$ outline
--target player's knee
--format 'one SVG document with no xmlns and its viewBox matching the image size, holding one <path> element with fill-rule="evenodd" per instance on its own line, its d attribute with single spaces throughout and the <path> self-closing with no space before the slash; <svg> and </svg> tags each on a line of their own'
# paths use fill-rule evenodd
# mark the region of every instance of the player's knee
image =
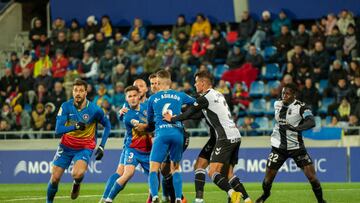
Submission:
<svg viewBox="0 0 360 203">
<path fill-rule="evenodd" d="M 60 181 L 60 177 L 56 176 L 51 176 L 51 178 L 50 182 L 53 184 L 58 184 Z"/>
<path fill-rule="evenodd" d="M 73 171 L 72 174 L 73 179 L 79 179 L 83 177 L 84 173 L 85 172 L 77 171 Z"/>
</svg>

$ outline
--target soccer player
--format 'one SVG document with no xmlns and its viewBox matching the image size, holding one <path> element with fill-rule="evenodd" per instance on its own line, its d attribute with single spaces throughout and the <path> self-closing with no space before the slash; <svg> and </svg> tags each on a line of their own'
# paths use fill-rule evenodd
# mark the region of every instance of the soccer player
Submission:
<svg viewBox="0 0 360 203">
<path fill-rule="evenodd" d="M 54 157 L 51 177 L 48 185 L 47 194 L 47 202 L 49 203 L 53 202 L 56 193 L 58 189 L 59 182 L 66 168 L 68 168 L 72 161 L 74 161 L 74 165 L 72 171 L 72 176 L 74 180 L 70 198 L 75 199 L 78 197 L 80 189 L 80 185 L 86 171 L 93 151 L 96 146 L 97 130 L 97 124 L 100 123 L 104 126 L 104 130 L 101 142 L 96 151 L 95 155 L 97 160 L 101 160 L 104 153 L 104 148 L 111 129 L 110 121 L 104 113 L 95 103 L 91 102 L 86 99 L 87 93 L 87 83 L 82 80 L 75 80 L 73 87 L 73 99 L 63 103 L 57 115 L 56 128 L 55 130 L 57 135 L 62 135 L 60 144 Z"/>
<path fill-rule="evenodd" d="M 202 195 L 205 182 L 205 169 L 210 161 L 208 174 L 216 185 L 227 193 L 232 203 L 239 203 L 242 195 L 247 195 L 245 189 L 238 178 L 233 173 L 233 167 L 237 164 L 238 158 L 238 151 L 240 146 L 241 138 L 240 132 L 236 127 L 231 115 L 229 108 L 223 95 L 212 88 L 213 78 L 211 74 L 204 71 L 202 71 L 195 74 L 195 87 L 197 91 L 201 95 L 191 107 L 182 114 L 173 114 L 173 116 L 169 114 L 164 114 L 164 119 L 170 122 L 176 122 L 188 119 L 193 115 L 202 111 L 210 128 L 210 134 L 216 134 L 208 142 L 200 154 L 196 164 L 195 181 L 197 196 L 194 202 L 204 202 Z M 224 175 L 222 173 L 224 166 L 228 167 L 228 173 Z M 245 203 L 250 203 L 251 199 L 247 196 L 245 199 Z"/>
<path fill-rule="evenodd" d="M 136 166 L 140 164 L 144 170 L 145 174 L 149 174 L 149 160 L 150 152 L 152 144 L 151 137 L 150 133 L 137 131 L 134 127 L 139 123 L 146 123 L 145 109 L 140 104 L 140 93 L 139 89 L 135 86 L 130 86 L 125 89 L 126 99 L 130 107 L 123 119 L 126 127 L 125 146 L 125 165 L 124 172 L 121 177 L 119 177 L 112 187 L 112 188 L 105 202 L 112 202 L 118 193 L 124 188 L 126 184 L 132 177 L 134 175 Z"/>
<path fill-rule="evenodd" d="M 316 176 L 314 165 L 310 157 L 305 148 L 301 132 L 305 130 L 313 128 L 315 125 L 315 121 L 312 113 L 309 107 L 305 104 L 297 100 L 296 101 L 297 88 L 295 84 L 290 84 L 285 86 L 282 90 L 281 100 L 275 102 L 274 106 L 275 110 L 275 117 L 276 123 L 271 136 L 272 151 L 269 155 L 266 167 L 266 173 L 262 185 L 263 193 L 256 201 L 256 203 L 263 203 L 270 196 L 270 192 L 272 185 L 272 183 L 279 169 L 288 158 L 293 158 L 297 166 L 301 168 L 311 184 L 314 193 L 317 199 L 318 203 L 326 203 L 323 198 L 322 189 L 319 181 Z"/>
<path fill-rule="evenodd" d="M 183 150 L 184 134 L 183 136 L 184 130 L 181 122 L 171 123 L 171 124 L 163 120 L 163 115 L 167 112 L 170 114 L 180 114 L 182 105 L 186 104 L 190 105 L 194 103 L 194 99 L 184 93 L 175 91 L 170 89 L 171 81 L 171 76 L 169 72 L 164 70 L 162 70 L 157 73 L 157 82 L 158 92 L 154 94 L 149 98 L 148 107 L 148 114 L 147 119 L 149 123 L 155 123 L 155 136 L 152 150 L 150 156 L 150 165 L 149 184 L 152 197 L 153 197 L 152 202 L 156 203 L 159 202 L 158 190 L 159 184 L 158 175 L 158 171 L 167 154 L 169 153 L 171 162 L 171 172 L 173 179 L 173 184 L 175 192 L 176 203 L 181 202 L 182 190 L 182 181 L 181 174 L 179 170 L 179 163 L 182 157 Z"/>
</svg>

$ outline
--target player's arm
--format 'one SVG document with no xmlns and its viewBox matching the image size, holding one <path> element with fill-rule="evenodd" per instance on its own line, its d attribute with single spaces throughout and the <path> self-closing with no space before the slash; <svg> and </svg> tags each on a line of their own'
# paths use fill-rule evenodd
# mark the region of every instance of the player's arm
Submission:
<svg viewBox="0 0 360 203">
<path fill-rule="evenodd" d="M 287 124 L 286 127 L 288 130 L 297 131 L 302 131 L 307 130 L 312 128 L 316 125 L 314 117 L 309 107 L 306 106 L 302 106 L 300 109 L 300 113 L 303 119 L 303 120 L 299 125 L 295 127 L 296 126 L 292 126 L 289 124 Z"/>
<path fill-rule="evenodd" d="M 203 118 L 204 118 L 204 116 L 202 112 L 203 111 L 199 111 L 192 115 L 191 116 L 189 119 L 195 120 L 199 120 Z M 181 111 L 184 112 L 185 112 L 192 106 L 187 106 L 183 107 Z"/>
<path fill-rule="evenodd" d="M 100 144 L 95 154 L 96 158 L 96 160 L 101 160 L 104 154 L 104 149 L 105 145 L 110 133 L 111 128 L 111 124 L 110 121 L 103 111 L 99 107 L 98 114 L 99 121 L 104 128 L 103 134 L 102 135 L 102 139 Z"/>
<path fill-rule="evenodd" d="M 202 113 L 201 110 L 207 108 L 209 104 L 207 99 L 203 96 L 202 96 L 198 98 L 195 103 L 191 106 L 183 113 L 182 114 L 171 117 L 171 122 L 182 121 L 190 119 L 192 119 L 192 115 L 193 116 L 199 113 L 199 112 Z M 166 118 L 165 120 L 167 120 Z"/>
<path fill-rule="evenodd" d="M 68 110 L 64 104 L 63 103 L 59 110 L 57 116 L 56 121 L 55 134 L 57 135 L 61 135 L 75 130 L 80 129 L 80 126 L 78 126 L 82 124 L 78 124 L 70 126 L 65 126 L 66 123 L 68 119 L 68 114 L 69 114 Z M 85 128 L 85 125 L 84 126 Z"/>
</svg>

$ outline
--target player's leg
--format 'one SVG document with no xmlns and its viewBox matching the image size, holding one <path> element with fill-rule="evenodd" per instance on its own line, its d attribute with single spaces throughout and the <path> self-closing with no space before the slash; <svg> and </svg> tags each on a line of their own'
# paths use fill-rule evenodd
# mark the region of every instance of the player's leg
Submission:
<svg viewBox="0 0 360 203">
<path fill-rule="evenodd" d="M 182 201 L 182 177 L 180 169 L 180 162 L 182 158 L 183 152 L 183 145 L 184 141 L 183 132 L 176 132 L 175 130 L 174 135 L 170 137 L 171 141 L 170 142 L 170 153 L 171 167 L 171 171 L 173 178 L 173 185 L 175 192 L 175 201 L 176 203 L 180 202 L 181 203 Z"/>
<path fill-rule="evenodd" d="M 199 156 L 200 157 L 198 157 L 194 166 L 195 176 L 194 182 L 195 184 L 196 197 L 194 201 L 196 203 L 202 203 L 204 202 L 203 198 L 204 192 L 204 188 L 206 176 L 206 168 L 208 167 L 209 163 L 210 155 L 208 156 L 209 158 L 203 158 L 203 156 L 201 152 Z"/>
<path fill-rule="evenodd" d="M 91 158 L 92 151 L 87 149 L 84 149 L 77 153 L 76 154 L 73 159 L 74 160 L 74 164 L 71 175 L 72 175 L 74 182 L 73 180 L 73 184 L 71 194 L 71 199 L 75 199 L 79 196 L 80 186 L 81 183 L 84 177 L 84 175 L 88 167 L 88 163 L 90 160 L 90 156 Z"/>
<path fill-rule="evenodd" d="M 119 192 L 125 188 L 126 184 L 133 176 L 134 175 L 136 166 L 132 164 L 127 164 L 126 166 L 125 164 L 124 172 L 122 176 L 115 181 L 117 182 L 114 183 L 112 188 L 105 202 L 112 202 L 118 194 Z"/>
<path fill-rule="evenodd" d="M 163 178 L 162 179 L 162 194 L 163 192 L 162 201 L 163 203 L 170 202 L 171 198 L 175 198 L 175 194 L 174 189 L 172 183 L 171 165 L 170 158 L 168 155 L 166 159 L 161 165 L 161 169 L 160 171 Z"/>
</svg>

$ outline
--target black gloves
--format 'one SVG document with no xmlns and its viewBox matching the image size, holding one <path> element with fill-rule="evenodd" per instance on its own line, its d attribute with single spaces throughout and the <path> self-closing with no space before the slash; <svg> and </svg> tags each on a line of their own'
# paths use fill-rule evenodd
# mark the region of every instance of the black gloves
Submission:
<svg viewBox="0 0 360 203">
<path fill-rule="evenodd" d="M 100 145 L 99 146 L 96 151 L 95 154 L 96 160 L 101 160 L 104 154 L 104 147 Z"/>
<path fill-rule="evenodd" d="M 81 122 L 77 122 L 75 125 L 75 129 L 78 130 L 82 130 L 80 131 L 85 130 L 85 126 L 86 128 L 85 123 Z"/>
</svg>

